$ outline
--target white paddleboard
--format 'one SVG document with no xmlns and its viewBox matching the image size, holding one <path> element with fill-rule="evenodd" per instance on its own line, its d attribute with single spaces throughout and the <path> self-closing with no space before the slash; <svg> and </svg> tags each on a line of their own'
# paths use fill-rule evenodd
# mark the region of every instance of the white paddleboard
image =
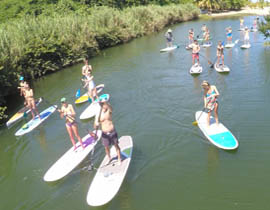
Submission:
<svg viewBox="0 0 270 210">
<path fill-rule="evenodd" d="M 210 126 L 207 125 L 207 118 L 208 114 L 205 112 L 202 113 L 202 111 L 197 111 L 195 115 L 195 117 L 199 127 L 208 140 L 213 144 L 219 148 L 221 148 L 227 150 L 232 150 L 236 149 L 239 145 L 237 140 L 234 136 L 222 123 L 216 124 L 215 120 L 211 115 L 210 120 Z"/>
<path fill-rule="evenodd" d="M 100 206 L 105 204 L 112 200 L 115 196 L 119 190 L 127 172 L 131 159 L 132 154 L 133 144 L 131 136 L 122 136 L 119 140 L 119 144 L 121 151 L 122 162 L 121 165 L 118 165 L 118 160 L 115 148 L 113 145 L 110 150 L 111 152 L 111 156 L 113 160 L 107 165 L 108 159 L 106 155 L 103 160 L 90 186 L 89 190 L 87 194 L 87 203 L 92 206 Z"/>
<path fill-rule="evenodd" d="M 200 65 L 197 64 L 199 63 L 195 63 L 190 69 L 190 74 L 200 74 L 202 71 L 202 66 Z"/>
<path fill-rule="evenodd" d="M 82 138 L 83 144 L 85 147 L 84 149 L 81 147 L 79 142 L 76 143 L 77 148 L 75 151 L 73 146 L 59 159 L 53 164 L 45 174 L 43 178 L 43 180 L 47 182 L 51 182 L 56 181 L 64 177 L 68 174 L 77 166 L 82 162 L 93 149 L 97 143 L 100 139 L 102 134 L 101 130 L 97 130 L 97 138 L 96 140 L 89 134 Z"/>
<path fill-rule="evenodd" d="M 24 107 L 21 109 L 8 120 L 6 124 L 7 126 L 8 127 L 14 123 L 17 122 L 23 118 L 25 112 L 27 114 L 31 111 L 28 107 Z M 37 107 L 42 101 L 42 98 L 39 98 L 39 99 L 35 101 Z"/>
<path fill-rule="evenodd" d="M 230 70 L 228 66 L 226 65 L 222 66 L 224 65 L 220 64 L 218 66 L 217 62 L 214 66 L 216 71 L 221 73 L 225 72 L 223 73 L 228 72 L 230 72 Z"/>
<path fill-rule="evenodd" d="M 245 45 L 241 45 L 240 48 L 243 49 L 247 49 L 251 47 L 251 45 L 249 44 L 243 44 Z"/>
<path fill-rule="evenodd" d="M 40 113 L 40 120 L 38 116 L 35 116 L 35 118 L 31 120 L 22 126 L 15 134 L 15 136 L 21 136 L 25 134 L 30 132 L 38 126 L 44 121 L 56 110 L 57 106 L 58 105 L 53 105 L 48 108 Z"/>
<path fill-rule="evenodd" d="M 187 50 L 191 50 L 192 48 L 192 44 L 190 44 L 185 47 Z"/>
<path fill-rule="evenodd" d="M 212 42 L 207 42 L 209 43 L 204 43 L 202 46 L 205 48 L 211 47 L 212 46 Z"/>
<path fill-rule="evenodd" d="M 229 43 L 231 44 L 227 43 L 225 46 L 225 48 L 231 48 L 235 46 L 235 43 Z"/>
<path fill-rule="evenodd" d="M 89 100 L 91 101 L 91 100 L 88 95 L 88 93 L 86 93 L 80 97 L 77 99 L 76 98 L 75 104 L 80 104 L 85 102 Z M 99 93 L 103 90 L 105 86 L 104 84 L 99 84 L 101 85 L 96 86 L 97 93 Z"/>
<path fill-rule="evenodd" d="M 91 103 L 82 113 L 80 116 L 80 119 L 83 120 L 88 119 L 95 116 L 95 115 L 99 113 L 101 107 L 100 106 L 96 99 L 95 102 Z M 104 101 L 108 101 L 110 97 L 109 94 L 104 94 L 100 96 L 99 95 L 99 99 Z"/>
<path fill-rule="evenodd" d="M 249 30 L 252 32 L 257 32 L 258 30 L 259 29 L 253 28 Z"/>
<path fill-rule="evenodd" d="M 160 50 L 160 52 L 166 52 L 174 50 L 178 48 L 178 46 L 176 45 L 171 46 L 173 47 L 168 47 Z"/>
</svg>

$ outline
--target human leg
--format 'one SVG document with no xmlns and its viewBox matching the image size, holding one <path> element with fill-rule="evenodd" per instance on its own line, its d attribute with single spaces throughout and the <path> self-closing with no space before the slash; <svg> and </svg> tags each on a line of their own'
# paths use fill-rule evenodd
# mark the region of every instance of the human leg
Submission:
<svg viewBox="0 0 270 210">
<path fill-rule="evenodd" d="M 74 147 L 74 151 L 75 150 L 77 149 L 75 141 L 73 135 L 71 126 L 67 123 L 66 124 L 66 128 L 69 135 L 71 141 Z"/>
<path fill-rule="evenodd" d="M 216 123 L 218 125 L 219 124 L 218 113 L 218 104 L 216 101 L 214 111 Z"/>
<path fill-rule="evenodd" d="M 81 138 L 80 136 L 79 136 L 77 124 L 75 123 L 74 122 L 71 126 L 72 129 L 77 139 L 80 143 L 83 149 L 84 148 L 86 147 L 84 146 Z"/>
</svg>

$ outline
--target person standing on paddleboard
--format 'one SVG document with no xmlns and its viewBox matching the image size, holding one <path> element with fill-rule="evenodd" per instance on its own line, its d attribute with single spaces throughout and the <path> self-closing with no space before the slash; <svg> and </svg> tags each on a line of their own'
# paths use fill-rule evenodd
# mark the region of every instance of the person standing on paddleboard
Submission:
<svg viewBox="0 0 270 210">
<path fill-rule="evenodd" d="M 20 90 L 20 96 L 24 96 L 25 94 L 25 90 L 27 83 L 28 82 L 24 81 L 24 77 L 22 76 L 20 76 L 19 81 L 20 81 L 18 89 Z M 24 105 L 27 106 L 27 102 L 25 98 Z"/>
<path fill-rule="evenodd" d="M 35 117 L 35 112 L 36 114 L 39 118 L 40 120 L 40 116 L 35 102 L 33 89 L 30 89 L 29 85 L 26 82 L 24 90 L 24 95 L 26 103 L 29 109 L 31 110 L 33 120 Z"/>
<path fill-rule="evenodd" d="M 188 35 L 189 41 L 189 45 L 193 43 L 194 39 L 194 31 L 192 27 L 189 31 L 189 37 Z"/>
<path fill-rule="evenodd" d="M 195 63 L 195 59 L 197 59 L 198 66 L 199 64 L 200 66 L 199 59 L 199 55 L 200 47 L 197 40 L 194 40 L 194 43 L 192 45 L 192 62 L 193 66 Z"/>
<path fill-rule="evenodd" d="M 203 41 L 207 44 L 209 44 L 210 34 L 210 32 L 208 28 L 206 28 L 203 39 L 205 40 Z"/>
<path fill-rule="evenodd" d="M 224 68 L 224 46 L 223 46 L 221 41 L 219 41 L 217 47 L 217 61 L 216 65 L 219 66 L 220 66 L 220 57 L 222 60 L 222 65 Z"/>
<path fill-rule="evenodd" d="M 247 45 L 249 44 L 249 32 L 248 27 L 245 27 L 244 36 L 244 44 Z"/>
<path fill-rule="evenodd" d="M 118 135 L 115 129 L 114 125 L 112 121 L 112 107 L 106 102 L 99 102 L 101 107 L 100 113 L 95 116 L 94 128 L 96 129 L 100 126 L 101 126 L 102 134 L 102 143 L 105 149 L 106 154 L 108 157 L 109 162 L 107 163 L 108 165 L 111 161 L 111 158 L 109 146 L 112 145 L 114 145 L 117 153 L 118 159 L 118 163 L 121 164 L 121 159 L 120 148 L 118 144 Z"/>
<path fill-rule="evenodd" d="M 207 121 L 209 127 L 210 125 L 210 119 L 211 113 L 214 109 L 214 113 L 217 126 L 219 122 L 218 117 L 218 103 L 217 98 L 219 95 L 219 93 L 216 87 L 216 86 L 208 84 L 210 83 L 206 81 L 203 81 L 201 85 L 203 87 L 204 93 L 204 109 L 205 107 L 207 114 L 208 112 L 208 116 Z"/>
<path fill-rule="evenodd" d="M 85 82 L 84 88 L 87 87 L 88 89 L 88 95 L 91 99 L 93 103 L 94 102 L 94 98 L 95 96 L 98 101 L 98 96 L 95 84 L 93 78 L 92 74 L 91 76 L 91 71 L 88 70 L 85 75 L 85 78 L 81 80 L 84 82 Z"/>
<path fill-rule="evenodd" d="M 165 35 L 167 42 L 167 47 L 172 47 L 173 45 L 172 44 L 173 38 L 172 31 L 173 30 L 169 29 L 168 30 L 165 34 Z"/>
<path fill-rule="evenodd" d="M 92 66 L 88 64 L 88 60 L 86 59 L 85 58 L 84 63 L 85 64 L 82 68 L 82 73 L 83 77 L 87 75 L 89 71 L 92 75 Z"/>
<path fill-rule="evenodd" d="M 75 150 L 77 149 L 73 134 L 74 132 L 74 134 L 79 142 L 80 142 L 82 148 L 85 148 L 82 141 L 81 137 L 79 136 L 77 124 L 75 120 L 75 116 L 76 114 L 72 105 L 67 103 L 66 100 L 66 98 L 62 98 L 61 101 L 61 105 L 62 103 L 61 109 L 58 109 L 61 118 L 65 117 L 66 119 L 66 128 L 69 135 L 71 141 L 74 147 L 74 151 Z"/>
<path fill-rule="evenodd" d="M 244 19 L 242 18 L 240 18 L 240 29 L 243 29 L 244 27 Z"/>
<path fill-rule="evenodd" d="M 227 28 L 226 29 L 227 43 L 230 44 L 232 43 L 232 30 L 231 26 Z"/>
</svg>

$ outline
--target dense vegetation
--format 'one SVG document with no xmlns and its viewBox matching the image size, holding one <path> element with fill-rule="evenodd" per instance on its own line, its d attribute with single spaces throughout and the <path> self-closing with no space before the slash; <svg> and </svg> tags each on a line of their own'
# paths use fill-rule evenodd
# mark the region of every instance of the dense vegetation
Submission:
<svg viewBox="0 0 270 210">
<path fill-rule="evenodd" d="M 227 10 L 237 10 L 244 6 L 248 3 L 248 0 L 212 0 L 196 0 L 197 3 L 200 8 L 205 9 L 212 11 Z"/>
<path fill-rule="evenodd" d="M 264 35 L 265 39 L 269 39 L 270 37 L 270 15 L 268 15 L 264 17 L 264 20 L 260 21 L 259 26 L 259 31 Z M 266 43 L 269 44 L 269 42 Z"/>
<path fill-rule="evenodd" d="M 121 10 L 108 7 L 81 8 L 73 12 L 68 11 L 67 6 L 63 7 L 63 12 L 44 13 L 36 17 L 30 15 L 4 23 L 0 25 L 0 105 L 4 104 L 5 96 L 17 92 L 17 87 L 19 75 L 22 75 L 29 79 L 39 77 L 49 72 L 53 72 L 77 61 L 83 57 L 88 56 L 94 56 L 101 49 L 123 43 L 140 36 L 160 30 L 166 26 L 175 23 L 195 18 L 199 16 L 199 10 L 193 4 L 187 4 L 183 5 L 172 5 L 160 6 L 156 5 L 142 6 L 126 8 Z"/>
</svg>

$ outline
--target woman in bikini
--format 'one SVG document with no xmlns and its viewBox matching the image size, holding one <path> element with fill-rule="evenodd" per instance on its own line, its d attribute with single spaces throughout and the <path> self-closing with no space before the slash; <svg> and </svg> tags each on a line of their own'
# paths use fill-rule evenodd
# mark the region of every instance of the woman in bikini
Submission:
<svg viewBox="0 0 270 210">
<path fill-rule="evenodd" d="M 189 45 L 193 43 L 194 39 L 194 31 L 192 27 L 189 31 L 189 37 L 188 35 L 189 41 Z"/>
<path fill-rule="evenodd" d="M 73 132 L 77 139 L 80 143 L 83 149 L 84 148 L 86 147 L 84 146 L 81 138 L 79 135 L 76 121 L 75 120 L 75 116 L 76 114 L 74 110 L 72 105 L 67 103 L 66 100 L 66 98 L 62 98 L 61 101 L 62 106 L 61 109 L 58 109 L 61 118 L 65 117 L 66 119 L 66 125 L 67 131 L 69 135 L 71 141 L 74 147 L 74 151 L 75 150 L 77 149 L 73 134 Z"/>
<path fill-rule="evenodd" d="M 230 27 L 226 28 L 227 42 L 227 43 L 231 44 L 232 42 L 232 29 L 233 28 Z"/>
<path fill-rule="evenodd" d="M 95 85 L 94 81 L 93 80 L 93 76 L 91 75 L 91 71 L 88 71 L 85 76 L 85 77 L 86 78 L 81 80 L 85 82 L 84 88 L 87 87 L 88 89 L 88 95 L 91 99 L 93 103 L 94 102 L 94 98 L 95 96 L 97 100 L 99 99 Z"/>
<path fill-rule="evenodd" d="M 33 90 L 31 89 L 30 88 L 28 84 L 26 82 L 23 93 L 25 98 L 26 103 L 28 107 L 31 111 L 33 119 L 35 118 L 35 112 L 36 114 L 39 118 L 40 120 L 40 116 L 38 111 L 36 107 L 34 96 Z"/>
<path fill-rule="evenodd" d="M 219 93 L 216 87 L 216 86 L 208 84 L 210 83 L 206 81 L 203 81 L 201 85 L 203 87 L 204 91 L 204 106 L 206 110 L 207 113 L 208 111 L 208 115 L 207 122 L 209 127 L 210 125 L 210 119 L 211 113 L 214 109 L 214 113 L 217 126 L 219 122 L 218 117 L 218 103 L 217 98 L 219 95 Z"/>
<path fill-rule="evenodd" d="M 219 41 L 217 47 L 217 61 L 216 65 L 219 66 L 220 66 L 220 57 L 222 60 L 222 66 L 224 66 L 224 46 L 223 46 L 221 41 Z"/>
</svg>

